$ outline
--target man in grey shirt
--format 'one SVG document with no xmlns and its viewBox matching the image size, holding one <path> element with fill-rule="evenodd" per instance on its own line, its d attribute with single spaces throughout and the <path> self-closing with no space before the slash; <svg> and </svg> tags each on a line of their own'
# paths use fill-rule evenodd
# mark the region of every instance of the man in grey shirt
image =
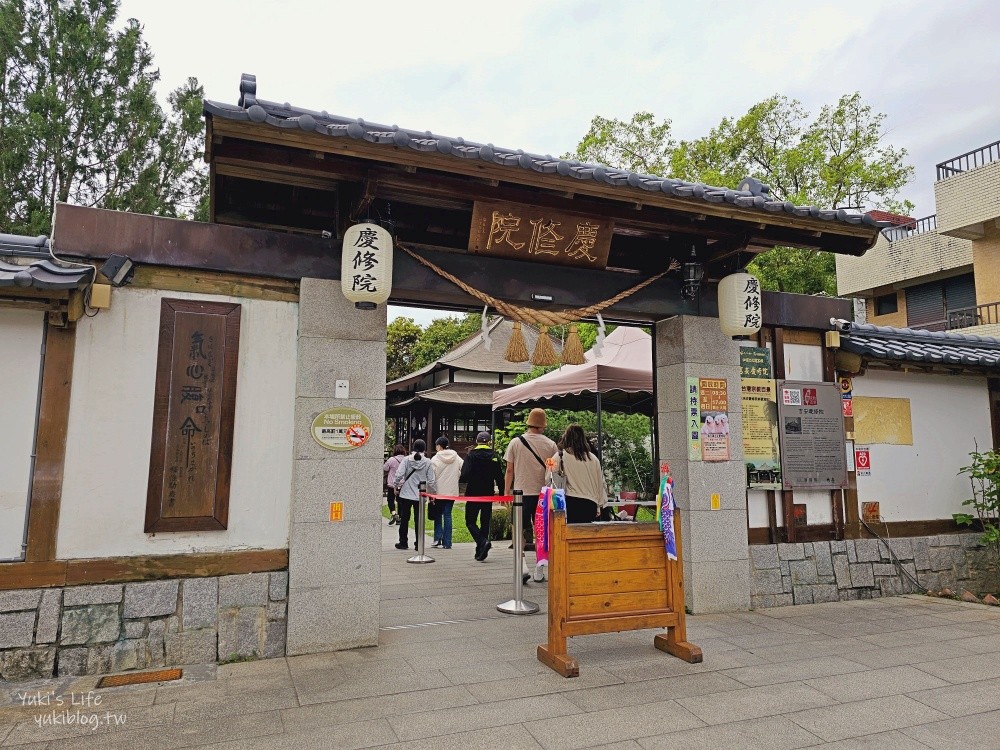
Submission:
<svg viewBox="0 0 1000 750">
<path fill-rule="evenodd" d="M 544 461 L 556 453 L 558 449 L 555 443 L 542 433 L 547 423 L 546 413 L 544 409 L 536 408 L 530 411 L 527 421 L 527 430 L 523 435 L 510 441 L 503 458 L 507 463 L 505 478 L 505 494 L 510 495 L 514 489 L 521 490 L 523 494 L 522 518 L 525 538 L 527 542 L 526 549 L 534 549 L 533 536 L 534 517 L 540 491 L 545 482 L 546 468 Z"/>
</svg>

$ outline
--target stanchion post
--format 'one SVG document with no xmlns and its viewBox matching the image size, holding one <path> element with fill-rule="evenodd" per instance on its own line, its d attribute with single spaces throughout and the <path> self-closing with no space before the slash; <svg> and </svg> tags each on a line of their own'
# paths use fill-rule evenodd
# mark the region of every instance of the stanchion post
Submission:
<svg viewBox="0 0 1000 750">
<path fill-rule="evenodd" d="M 523 592 L 523 557 L 524 549 L 522 511 L 523 503 L 522 490 L 513 490 L 514 500 L 512 504 L 512 534 L 514 541 L 514 599 L 497 605 L 497 610 L 509 614 L 533 614 L 539 611 L 539 604 L 522 600 Z"/>
<path fill-rule="evenodd" d="M 408 558 L 406 562 L 418 564 L 431 563 L 435 562 L 434 558 L 425 554 L 425 534 L 426 482 L 419 482 L 419 498 L 416 515 L 415 544 L 417 554 Z"/>
</svg>

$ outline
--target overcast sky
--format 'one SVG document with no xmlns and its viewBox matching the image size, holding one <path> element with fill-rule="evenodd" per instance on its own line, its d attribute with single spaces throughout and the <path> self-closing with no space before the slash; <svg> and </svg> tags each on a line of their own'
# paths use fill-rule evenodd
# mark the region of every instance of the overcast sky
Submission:
<svg viewBox="0 0 1000 750">
<path fill-rule="evenodd" d="M 1000 18 L 994 0 L 911 3 L 871 0 L 861 3 L 803 2 L 729 3 L 596 0 L 407 3 L 386 0 L 376 3 L 322 2 L 318 0 L 122 0 L 122 16 L 139 18 L 162 76 L 163 94 L 193 75 L 205 85 L 207 98 L 236 103 L 241 72 L 257 74 L 259 97 L 333 113 L 557 156 L 574 148 L 595 114 L 626 119 L 639 109 L 672 119 L 675 138 L 702 136 L 724 116 L 740 116 L 752 105 L 776 93 L 798 98 L 810 112 L 856 89 L 873 108 L 886 114 L 886 141 L 907 150 L 916 175 L 902 195 L 915 203 L 915 216 L 933 214 L 935 164 L 1000 139 Z"/>
</svg>

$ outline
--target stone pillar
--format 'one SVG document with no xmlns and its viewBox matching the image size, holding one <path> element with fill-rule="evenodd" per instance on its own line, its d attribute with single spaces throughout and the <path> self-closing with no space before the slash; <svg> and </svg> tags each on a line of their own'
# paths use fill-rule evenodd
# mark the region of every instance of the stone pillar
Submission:
<svg viewBox="0 0 1000 750">
<path fill-rule="evenodd" d="M 360 310 L 342 296 L 339 281 L 303 278 L 300 293 L 293 480 L 289 548 L 288 655 L 311 653 L 377 645 L 379 624 L 381 521 L 380 516 L 385 417 L 386 305 L 373 310 Z M 353 451 L 333 452 L 319 445 L 311 436 L 311 422 L 320 412 L 339 406 L 356 408 L 369 416 L 374 431 L 365 445 Z M 334 399 L 336 380 L 349 380 L 349 399 Z M 343 521 L 330 522 L 330 502 L 344 502 Z"/>
<path fill-rule="evenodd" d="M 744 464 L 742 450 L 742 424 L 739 356 L 737 343 L 722 334 L 717 318 L 680 316 L 656 324 L 656 361 L 659 458 L 669 463 L 675 482 L 675 497 L 681 512 L 686 604 L 696 613 L 748 610 L 750 606 L 750 587 Z M 729 420 L 731 435 L 731 459 L 726 462 L 688 461 L 688 450 L 686 382 L 688 377 L 725 378 L 728 384 Z M 712 494 L 720 495 L 721 509 L 711 510 Z"/>
</svg>

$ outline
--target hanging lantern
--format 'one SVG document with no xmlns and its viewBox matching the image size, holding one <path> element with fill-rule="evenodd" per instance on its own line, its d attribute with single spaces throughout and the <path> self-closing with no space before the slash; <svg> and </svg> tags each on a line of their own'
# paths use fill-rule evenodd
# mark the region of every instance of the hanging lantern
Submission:
<svg viewBox="0 0 1000 750">
<path fill-rule="evenodd" d="M 393 247 L 391 234 L 383 227 L 370 223 L 349 226 L 344 235 L 342 249 L 341 279 L 343 295 L 360 309 L 374 309 L 378 303 L 384 303 L 389 299 L 392 279 Z"/>
<path fill-rule="evenodd" d="M 761 329 L 762 317 L 760 283 L 756 277 L 747 273 L 736 273 L 721 279 L 718 288 L 718 299 L 720 326 L 724 334 L 733 338 L 746 338 L 757 333 Z"/>
</svg>

